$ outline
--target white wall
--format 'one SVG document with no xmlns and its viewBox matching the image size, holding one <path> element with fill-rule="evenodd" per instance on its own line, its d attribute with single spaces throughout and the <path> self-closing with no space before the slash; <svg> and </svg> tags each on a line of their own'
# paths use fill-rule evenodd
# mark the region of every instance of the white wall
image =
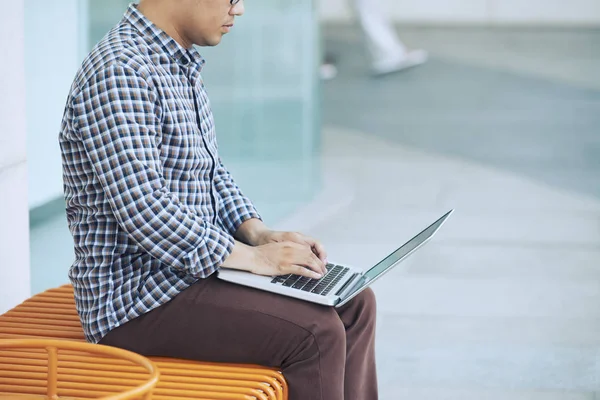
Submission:
<svg viewBox="0 0 600 400">
<path fill-rule="evenodd" d="M 81 0 L 62 0 L 58 1 L 38 0 L 25 0 L 25 16 L 26 72 L 27 152 L 29 163 L 29 207 L 36 207 L 63 195 L 61 162 L 58 141 L 58 134 L 67 96 L 75 74 L 81 62 L 82 39 L 87 28 L 80 17 Z"/>
<path fill-rule="evenodd" d="M 371 3 L 373 7 L 381 6 L 392 19 L 402 22 L 449 23 L 505 24 L 521 23 L 526 24 L 548 24 L 569 25 L 573 24 L 600 25 L 600 0 L 359 0 Z M 321 18 L 328 20 L 347 20 L 352 16 L 349 4 L 358 0 L 318 0 Z"/>
<path fill-rule="evenodd" d="M 27 298 L 30 294 L 29 245 L 29 231 L 27 197 L 25 87 L 24 64 L 24 7 L 23 0 L 12 0 L 3 4 L 0 16 L 0 76 L 0 314 Z"/>
</svg>

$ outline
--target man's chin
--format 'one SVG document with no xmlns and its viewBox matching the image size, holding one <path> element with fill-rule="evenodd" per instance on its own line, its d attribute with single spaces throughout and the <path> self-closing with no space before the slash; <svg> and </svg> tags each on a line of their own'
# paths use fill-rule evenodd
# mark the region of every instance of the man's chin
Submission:
<svg viewBox="0 0 600 400">
<path fill-rule="evenodd" d="M 207 46 L 213 47 L 216 46 L 221 43 L 222 39 L 224 35 L 222 34 L 217 37 L 211 38 L 208 42 Z"/>
<path fill-rule="evenodd" d="M 200 44 L 197 44 L 202 47 L 212 47 L 216 46 L 221 43 L 223 34 L 221 34 L 221 35 L 209 38 L 205 38 Z"/>
</svg>

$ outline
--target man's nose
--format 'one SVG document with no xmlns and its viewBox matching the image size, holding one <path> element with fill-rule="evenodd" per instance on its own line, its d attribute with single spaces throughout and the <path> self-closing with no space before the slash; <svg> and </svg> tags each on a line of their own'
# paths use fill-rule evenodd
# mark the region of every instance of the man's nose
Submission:
<svg viewBox="0 0 600 400">
<path fill-rule="evenodd" d="M 238 2 L 238 3 L 231 7 L 230 11 L 230 15 L 237 16 L 241 16 L 244 14 L 245 10 L 244 0 L 242 0 Z"/>
</svg>

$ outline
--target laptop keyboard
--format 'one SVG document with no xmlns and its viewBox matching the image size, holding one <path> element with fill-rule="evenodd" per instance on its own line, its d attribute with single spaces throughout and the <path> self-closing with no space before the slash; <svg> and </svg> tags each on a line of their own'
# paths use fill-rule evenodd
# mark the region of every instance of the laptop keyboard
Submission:
<svg viewBox="0 0 600 400">
<path fill-rule="evenodd" d="M 327 264 L 327 274 L 320 279 L 314 279 L 297 275 L 290 274 L 282 276 L 276 276 L 270 283 L 276 284 L 280 284 L 286 287 L 302 290 L 308 292 L 325 296 L 329 294 L 330 292 L 348 272 L 350 268 L 332 264 Z"/>
</svg>

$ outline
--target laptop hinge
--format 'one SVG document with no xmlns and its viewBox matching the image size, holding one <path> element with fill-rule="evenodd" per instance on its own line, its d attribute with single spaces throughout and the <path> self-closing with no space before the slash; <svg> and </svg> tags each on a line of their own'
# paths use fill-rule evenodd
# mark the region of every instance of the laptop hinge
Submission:
<svg viewBox="0 0 600 400">
<path fill-rule="evenodd" d="M 335 295 L 337 296 L 343 293 L 346 288 L 352 283 L 353 283 L 358 273 L 354 273 L 346 282 L 336 293 Z"/>
</svg>

